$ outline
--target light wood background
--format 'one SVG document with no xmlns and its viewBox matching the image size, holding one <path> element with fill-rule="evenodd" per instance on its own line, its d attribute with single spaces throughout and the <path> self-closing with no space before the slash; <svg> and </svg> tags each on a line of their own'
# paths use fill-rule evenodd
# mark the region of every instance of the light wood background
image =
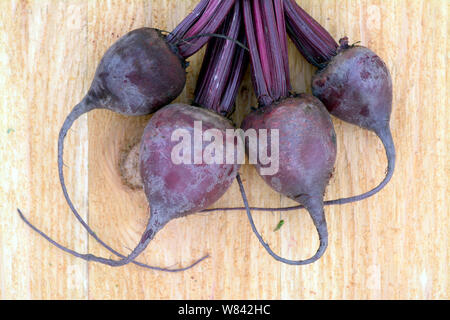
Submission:
<svg viewBox="0 0 450 320">
<path fill-rule="evenodd" d="M 448 110 L 449 76 L 447 68 L 449 45 L 447 41 L 449 0 L 364 0 L 301 0 L 303 7 L 324 25 L 336 39 L 345 35 L 371 48 L 386 60 L 393 76 L 395 92 L 392 128 L 398 151 L 398 165 L 394 179 L 382 193 L 364 202 L 326 209 L 331 237 L 329 249 L 323 259 L 313 265 L 298 267 L 282 265 L 268 256 L 251 232 L 245 212 L 202 214 L 171 222 L 155 239 L 139 259 L 150 264 L 172 267 L 186 265 L 208 252 L 212 257 L 190 271 L 174 274 L 153 272 L 130 265 L 117 269 L 76 259 L 55 248 L 28 228 L 18 217 L 15 208 L 20 207 L 32 222 L 62 243 L 76 250 L 106 256 L 111 255 L 90 238 L 71 214 L 62 194 L 57 176 L 57 135 L 65 117 L 86 92 L 102 54 L 118 37 L 135 28 L 147 25 L 171 31 L 194 6 L 197 1 L 155 0 L 106 1 L 82 0 L 36 0 L 32 1 L 0 0 L 0 299 L 445 299 L 449 299 L 449 152 Z M 126 253 L 139 239 L 148 215 L 144 193 L 131 190 L 121 184 L 117 166 L 120 150 L 142 130 L 149 117 L 129 118 L 106 111 L 93 111 L 75 124 L 66 141 L 65 170 L 69 191 L 79 211 L 102 238 L 119 251 Z M 386 161 L 382 145 L 372 133 L 334 120 L 338 137 L 338 158 L 335 175 L 327 191 L 326 199 L 358 194 L 376 186 L 385 174 Z M 315 252 L 318 242 L 312 222 L 304 211 L 289 213 L 254 213 L 257 225 L 276 252 L 288 258 L 305 258 Z M 262 206 L 284 206 L 293 204 L 269 189 L 249 165 L 241 169 L 251 204 Z M 308 66 L 291 44 L 290 51 L 293 87 L 299 92 L 308 91 L 313 68 Z M 189 102 L 192 98 L 203 51 L 192 58 L 186 89 L 177 101 Z M 255 102 L 248 75 L 238 100 L 238 122 Z M 216 206 L 242 206 L 237 184 L 233 186 Z M 273 231 L 280 219 L 287 221 L 279 232 Z"/>
</svg>

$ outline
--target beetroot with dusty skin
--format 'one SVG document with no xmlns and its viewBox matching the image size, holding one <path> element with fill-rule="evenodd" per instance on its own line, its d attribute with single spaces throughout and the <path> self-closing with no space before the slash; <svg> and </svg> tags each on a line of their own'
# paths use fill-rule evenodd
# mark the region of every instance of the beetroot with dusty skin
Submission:
<svg viewBox="0 0 450 320">
<path fill-rule="evenodd" d="M 169 103 L 179 95 L 184 88 L 186 77 L 183 60 L 172 50 L 159 30 L 148 28 L 142 28 L 130 32 L 121 38 L 107 50 L 98 66 L 91 86 L 83 100 L 73 109 L 66 119 L 59 133 L 58 146 L 58 171 L 63 193 L 69 206 L 77 219 L 96 240 L 105 245 L 90 228 L 78 213 L 70 198 L 65 184 L 63 166 L 64 140 L 73 123 L 83 114 L 95 109 L 105 109 L 126 115 L 135 116 L 150 114 Z"/>
<path fill-rule="evenodd" d="M 312 258 L 302 261 L 290 261 L 283 259 L 277 259 L 290 264 L 298 265 L 311 263 L 323 256 L 328 244 L 328 234 L 323 205 L 323 196 L 332 174 L 336 158 L 336 135 L 328 112 L 319 100 L 309 95 L 301 95 L 296 98 L 288 98 L 279 103 L 264 107 L 250 114 L 244 121 L 242 125 L 243 129 L 267 129 L 270 140 L 270 130 L 277 129 L 279 137 L 279 171 L 273 175 L 261 175 L 265 182 L 281 194 L 303 205 L 309 212 L 319 234 L 320 246 L 317 252 Z M 260 174 L 262 165 L 259 163 L 255 166 Z M 271 155 L 270 143 L 267 152 Z"/>
<path fill-rule="evenodd" d="M 240 164 L 236 162 L 228 163 L 226 159 L 226 152 L 223 148 L 222 159 L 209 163 L 205 156 L 216 156 L 207 137 L 207 132 L 214 133 L 214 145 L 235 148 L 236 140 L 227 136 L 227 130 L 235 130 L 233 124 L 220 114 L 229 114 L 234 104 L 247 62 L 246 52 L 234 42 L 218 39 L 209 44 L 205 56 L 201 74 L 197 84 L 195 101 L 202 103 L 202 108 L 185 104 L 175 104 L 167 106 L 155 113 L 144 130 L 140 147 L 140 170 L 145 193 L 150 205 L 150 215 L 147 226 L 139 244 L 128 257 L 119 263 L 124 264 L 132 261 L 143 251 L 159 230 L 172 220 L 194 214 L 208 208 L 224 195 L 238 175 Z M 226 19 L 221 31 L 230 38 L 242 40 L 244 36 L 242 28 L 240 4 L 236 3 Z M 178 147 L 181 143 L 189 148 L 191 154 L 185 154 L 185 147 L 180 155 Z M 204 140 L 200 141 L 201 149 L 195 142 L 196 137 L 202 136 Z M 183 141 L 177 141 L 182 135 Z M 186 142 L 186 136 L 191 138 Z"/>
<path fill-rule="evenodd" d="M 349 47 L 346 40 L 342 40 L 343 47 L 340 51 L 328 64 L 326 68 L 319 70 L 313 78 L 312 84 L 313 92 L 325 105 L 331 114 L 345 121 L 376 132 L 389 125 L 390 118 L 392 111 L 392 80 L 386 65 L 381 58 L 368 48 L 357 46 Z"/>
<path fill-rule="evenodd" d="M 175 104 L 165 107 L 156 113 L 149 122 L 144 132 L 141 143 L 141 159 L 140 168 L 146 196 L 151 206 L 150 220 L 140 244 L 139 249 L 147 245 L 157 232 L 171 220 L 189 215 L 206 209 L 223 196 L 236 178 L 240 165 L 236 164 L 195 164 L 191 163 L 183 164 L 175 164 L 170 158 L 172 151 L 179 142 L 172 140 L 172 133 L 176 130 L 183 130 L 194 137 L 194 125 L 196 121 L 202 122 L 202 134 L 207 130 L 211 129 L 218 130 L 224 139 L 222 144 L 226 145 L 226 129 L 235 129 L 230 121 L 211 111 L 202 108 L 181 104 Z M 204 143 L 201 151 L 203 155 L 208 144 Z M 196 151 L 192 145 L 192 158 Z"/>
<path fill-rule="evenodd" d="M 82 254 L 66 248 L 57 243 L 35 227 L 18 211 L 23 220 L 33 229 L 59 248 L 78 257 L 88 261 L 93 261 L 116 267 L 124 265 L 134 261 L 156 235 L 169 221 L 195 213 L 207 208 L 220 198 L 229 188 L 237 175 L 240 165 L 236 164 L 204 164 L 203 155 L 209 144 L 201 142 L 200 149 L 195 149 L 194 140 L 188 141 L 188 145 L 191 150 L 191 154 L 186 163 L 176 163 L 172 156 L 174 147 L 181 142 L 173 140 L 173 135 L 176 130 L 183 130 L 193 138 L 195 125 L 197 121 L 201 122 L 202 134 L 209 129 L 214 129 L 222 134 L 223 140 L 223 145 L 226 145 L 226 129 L 235 129 L 230 121 L 214 112 L 201 108 L 183 104 L 174 104 L 165 107 L 156 112 L 147 125 L 142 138 L 140 152 L 140 167 L 145 193 L 150 205 L 150 215 L 147 225 L 139 243 L 133 251 L 126 257 L 109 248 L 114 253 L 123 259 L 119 260 L 108 259 L 88 254 Z M 151 267 L 141 263 L 134 262 L 140 266 L 163 271 L 181 271 L 190 268 L 207 257 L 207 255 L 189 267 L 175 270 Z M 194 164 L 195 151 L 202 156 L 202 163 Z M 184 153 L 179 157 L 185 157 Z"/>
<path fill-rule="evenodd" d="M 375 188 L 361 195 L 337 200 L 329 201 L 328 204 L 342 204 L 362 200 L 370 197 L 382 190 L 390 181 L 394 173 L 396 158 L 396 153 L 390 127 L 390 122 L 392 110 L 393 92 L 391 75 L 384 61 L 371 50 L 363 46 L 349 45 L 348 38 L 342 38 L 339 45 L 324 28 L 292 0 L 284 0 L 287 25 L 287 29 L 294 43 L 307 60 L 318 68 L 317 74 L 313 77 L 312 86 L 313 94 L 322 101 L 331 114 L 344 121 L 372 131 L 379 137 L 385 147 L 388 164 L 386 175 L 382 182 Z"/>
<path fill-rule="evenodd" d="M 270 141 L 263 153 L 277 158 L 276 151 L 272 149 L 272 142 L 278 145 L 278 171 L 268 175 L 262 173 L 263 164 L 260 151 L 256 167 L 258 172 L 268 185 L 281 194 L 296 201 L 307 209 L 319 234 L 320 244 L 319 249 L 311 258 L 302 260 L 288 260 L 275 254 L 256 229 L 241 181 L 239 183 L 247 213 L 253 231 L 262 245 L 272 257 L 281 262 L 292 265 L 304 265 L 313 263 L 322 257 L 328 245 L 328 233 L 324 210 L 323 196 L 333 170 L 336 158 L 336 137 L 330 115 L 318 99 L 310 95 L 302 94 L 294 97 L 290 94 L 289 65 L 287 57 L 287 42 L 283 17 L 283 0 L 253 1 L 244 0 L 243 4 L 247 39 L 251 56 L 254 87 L 260 107 L 248 115 L 241 126 L 245 130 L 266 130 Z M 247 152 L 251 152 L 250 145 L 246 141 Z M 279 141 L 276 141 L 277 132 Z"/>
<path fill-rule="evenodd" d="M 58 142 L 58 171 L 63 193 L 69 206 L 77 219 L 92 236 L 101 244 L 120 256 L 124 257 L 104 243 L 91 229 L 78 213 L 69 196 L 64 180 L 63 163 L 64 139 L 75 120 L 85 113 L 95 109 L 107 109 L 124 115 L 135 116 L 150 114 L 169 103 L 181 93 L 185 86 L 186 76 L 184 60 L 174 52 L 159 30 L 148 28 L 140 28 L 132 31 L 125 35 L 109 48 L 99 63 L 91 86 L 87 94 L 83 99 L 71 112 L 66 119 L 60 131 Z M 93 260 L 113 265 L 117 262 L 108 259 L 98 258 L 91 255 L 83 255 L 69 249 L 64 248 L 65 251 L 87 260 Z M 33 227 L 39 233 L 55 244 L 52 240 Z"/>
<path fill-rule="evenodd" d="M 340 203 L 361 200 L 375 194 L 387 185 L 394 173 L 396 156 L 395 147 L 390 128 L 390 119 L 392 111 L 392 104 L 393 96 L 391 76 L 387 67 L 380 57 L 368 48 L 357 46 L 348 46 L 347 39 L 342 39 L 341 44 L 341 50 L 329 63 L 326 68 L 319 70 L 313 79 L 312 86 L 314 95 L 321 99 L 331 114 L 345 121 L 375 132 L 383 143 L 388 161 L 388 170 L 385 178 L 379 186 L 365 194 L 347 199 L 343 199 Z"/>
</svg>

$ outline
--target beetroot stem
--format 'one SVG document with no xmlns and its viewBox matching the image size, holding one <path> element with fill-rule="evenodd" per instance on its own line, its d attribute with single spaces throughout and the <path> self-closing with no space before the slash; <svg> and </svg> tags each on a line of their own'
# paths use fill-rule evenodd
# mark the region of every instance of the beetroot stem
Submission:
<svg viewBox="0 0 450 320">
<path fill-rule="evenodd" d="M 183 37 L 191 38 L 201 34 L 210 34 L 215 33 L 222 24 L 235 3 L 235 0 L 224 1 L 216 0 L 211 0 L 210 7 L 205 10 L 204 14 L 200 17 L 196 23 Z M 209 41 L 210 37 L 199 37 L 188 43 L 181 43 L 178 47 L 180 55 L 186 59 L 197 52 Z"/>
<path fill-rule="evenodd" d="M 252 70 L 252 78 L 254 85 L 254 89 L 260 104 L 270 104 L 270 98 L 266 82 L 264 76 L 260 55 L 258 48 L 255 31 L 253 25 L 253 16 L 252 11 L 251 4 L 250 0 L 242 0 L 244 15 L 245 27 L 246 35 L 250 53 Z"/>
<path fill-rule="evenodd" d="M 267 25 L 267 35 L 269 55 L 271 57 L 272 69 L 271 76 L 273 88 L 273 99 L 277 101 L 288 96 L 290 88 L 290 81 L 286 74 L 286 69 L 289 69 L 288 63 L 288 59 L 283 59 L 283 57 L 287 56 L 287 47 L 282 44 L 284 41 L 280 39 L 286 39 L 286 32 L 280 34 L 277 23 L 281 23 L 283 21 L 277 21 L 276 18 L 275 11 L 273 3 L 279 0 L 270 1 L 262 0 L 262 5 L 265 21 Z M 283 27 L 285 29 L 284 24 Z"/>
<path fill-rule="evenodd" d="M 195 35 L 199 33 L 205 28 L 209 21 L 214 15 L 220 7 L 221 3 L 220 0 L 210 0 L 206 8 L 204 13 L 190 30 L 189 29 L 185 35 L 187 37 L 189 37 Z"/>
<path fill-rule="evenodd" d="M 329 61 L 337 53 L 338 45 L 328 31 L 309 15 L 293 0 L 284 0 L 286 23 L 287 30 L 290 37 L 298 49 L 308 62 L 319 68 L 323 68 Z"/>
<path fill-rule="evenodd" d="M 278 26 L 278 38 L 281 43 L 282 53 L 282 57 L 284 65 L 285 71 L 285 76 L 288 86 L 287 90 L 291 90 L 289 64 L 288 49 L 286 33 L 286 24 L 284 10 L 284 0 L 274 0 L 274 6 L 277 24 Z"/>
<path fill-rule="evenodd" d="M 167 35 L 166 40 L 169 43 L 174 44 L 179 40 L 177 39 L 182 39 L 198 20 L 204 12 L 206 8 L 210 1 L 211 0 L 201 0 L 191 13 L 179 24 L 176 27 L 172 32 Z"/>
<path fill-rule="evenodd" d="M 225 116 L 231 113 L 233 108 L 238 89 L 242 81 L 243 76 L 248 63 L 247 54 L 245 49 L 237 45 L 242 42 L 246 42 L 243 32 L 242 15 L 239 3 L 236 3 L 233 10 L 229 14 L 220 30 L 227 38 L 239 39 L 239 41 L 226 41 L 222 39 L 211 39 L 207 47 L 202 66 L 196 87 L 194 103 L 198 105 L 214 111 Z"/>
<path fill-rule="evenodd" d="M 248 44 L 250 50 L 252 65 L 252 78 L 256 95 L 259 103 L 261 107 L 272 104 L 274 102 L 287 97 L 291 88 L 290 84 L 286 35 L 284 23 L 284 19 L 277 19 L 282 15 L 281 11 L 284 5 L 278 0 L 256 0 L 252 1 L 248 0 L 243 0 L 245 26 Z"/>
</svg>

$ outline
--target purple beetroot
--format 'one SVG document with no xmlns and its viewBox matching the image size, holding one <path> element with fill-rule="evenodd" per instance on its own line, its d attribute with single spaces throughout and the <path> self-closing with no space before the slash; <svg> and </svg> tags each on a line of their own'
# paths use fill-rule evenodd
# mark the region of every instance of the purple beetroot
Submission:
<svg viewBox="0 0 450 320">
<path fill-rule="evenodd" d="M 202 122 L 202 135 L 206 130 L 213 129 L 220 131 L 225 139 L 227 129 L 234 129 L 231 122 L 211 111 L 205 109 L 182 104 L 174 104 L 166 107 L 157 112 L 151 119 L 145 129 L 141 143 L 140 157 L 141 161 L 140 167 L 145 193 L 150 204 L 150 217 L 146 229 L 138 246 L 126 259 L 121 261 L 119 265 L 125 264 L 135 259 L 146 247 L 156 234 L 160 230 L 171 220 L 201 211 L 209 207 L 221 197 L 228 189 L 236 177 L 240 166 L 236 164 L 194 164 L 189 156 L 190 163 L 175 164 L 171 157 L 174 147 L 180 142 L 172 140 L 172 135 L 175 130 L 182 130 L 194 137 L 195 121 Z M 192 158 L 197 150 L 189 143 L 192 153 Z M 208 144 L 204 143 L 200 153 L 203 154 Z"/>
<path fill-rule="evenodd" d="M 63 162 L 64 140 L 68 131 L 76 120 L 85 113 L 95 109 L 105 109 L 126 115 L 135 116 L 150 114 L 174 100 L 184 89 L 186 79 L 185 64 L 183 59 L 173 51 L 172 46 L 168 44 L 159 30 L 148 28 L 141 28 L 130 32 L 122 37 L 108 49 L 97 68 L 92 84 L 87 94 L 83 99 L 71 112 L 66 119 L 59 133 L 58 146 L 58 171 L 63 193 L 69 206 L 76 217 L 94 238 L 107 248 L 109 248 L 104 242 L 100 240 L 78 213 L 70 198 L 65 184 L 63 168 Z M 76 252 L 70 253 L 84 257 Z"/>
<path fill-rule="evenodd" d="M 160 30 L 149 28 L 142 28 L 131 31 L 120 39 L 108 49 L 97 68 L 91 87 L 87 94 L 68 116 L 61 129 L 58 142 L 58 168 L 60 180 L 64 195 L 68 204 L 76 218 L 95 239 L 112 252 L 117 253 L 101 241 L 77 212 L 69 196 L 64 182 L 63 165 L 63 153 L 65 136 L 72 125 L 81 115 L 94 109 L 105 109 L 129 116 L 137 116 L 150 114 L 170 103 L 181 93 L 184 88 L 186 80 L 185 68 L 187 64 L 185 60 L 200 50 L 210 38 L 202 35 L 214 33 L 222 24 L 234 4 L 234 0 L 225 2 L 214 0 L 201 0 L 195 8 L 167 37 L 162 35 Z M 184 37 L 191 37 L 190 41 L 185 41 Z"/>
<path fill-rule="evenodd" d="M 277 129 L 279 133 L 279 171 L 273 175 L 260 175 L 266 183 L 279 193 L 301 204 L 307 209 L 311 216 L 318 232 L 320 240 L 320 247 L 312 258 L 302 261 L 290 261 L 277 256 L 265 245 L 271 255 L 280 261 L 295 265 L 302 265 L 311 263 L 319 259 L 326 250 L 328 242 L 328 234 L 323 205 L 323 196 L 333 171 L 336 158 L 336 136 L 330 116 L 321 102 L 315 97 L 308 95 L 300 95 L 294 98 L 288 98 L 253 112 L 245 119 L 242 125 L 242 129 L 268 129 L 269 140 L 273 138 L 269 133 L 272 129 Z M 262 165 L 257 163 L 256 168 L 260 174 Z M 273 152 L 269 143 L 268 154 Z"/>
<path fill-rule="evenodd" d="M 258 98 L 259 108 L 246 117 L 242 125 L 243 130 L 266 130 L 270 142 L 265 152 L 276 158 L 276 151 L 271 148 L 273 142 L 278 146 L 279 171 L 271 175 L 264 175 L 262 171 L 263 165 L 259 156 L 256 166 L 258 172 L 268 185 L 281 194 L 298 202 L 308 210 L 318 232 L 320 241 L 319 249 L 310 259 L 295 261 L 284 259 L 275 254 L 257 231 L 240 181 L 241 191 L 252 228 L 261 243 L 271 256 L 284 263 L 294 265 L 303 265 L 315 262 L 324 254 L 328 244 L 328 234 L 323 201 L 324 193 L 332 174 L 336 158 L 336 137 L 330 115 L 318 99 L 306 94 L 290 97 L 289 66 L 287 56 L 287 43 L 284 20 L 283 1 L 279 0 L 243 0 L 246 33 L 250 51 L 255 92 Z M 247 152 L 251 152 L 251 146 L 246 142 Z"/>
<path fill-rule="evenodd" d="M 351 199 L 343 199 L 342 203 L 349 201 L 360 200 L 371 196 L 379 191 L 387 185 L 394 173 L 396 154 L 389 124 L 392 110 L 392 101 L 393 97 L 391 76 L 384 62 L 368 48 L 357 46 L 349 47 L 348 42 L 344 38 L 340 51 L 328 64 L 324 69 L 318 71 L 312 81 L 313 94 L 321 100 L 328 109 L 331 114 L 342 120 L 372 131 L 376 133 L 384 145 L 388 161 L 388 168 L 386 176 L 382 183 L 376 188 L 365 194 Z"/>
<path fill-rule="evenodd" d="M 365 199 L 375 194 L 384 188 L 392 178 L 395 167 L 396 155 L 395 148 L 390 128 L 390 121 L 392 110 L 393 93 L 391 75 L 386 65 L 381 58 L 369 49 L 361 46 L 349 45 L 347 38 L 342 38 L 339 46 L 324 28 L 292 0 L 284 0 L 287 25 L 288 32 L 299 50 L 309 62 L 319 68 L 317 74 L 313 77 L 312 86 L 313 94 L 321 100 L 331 114 L 342 120 L 375 132 L 382 142 L 385 148 L 388 161 L 388 168 L 385 178 L 376 188 L 362 195 L 338 200 L 329 201 L 328 204 L 343 204 Z"/>
</svg>

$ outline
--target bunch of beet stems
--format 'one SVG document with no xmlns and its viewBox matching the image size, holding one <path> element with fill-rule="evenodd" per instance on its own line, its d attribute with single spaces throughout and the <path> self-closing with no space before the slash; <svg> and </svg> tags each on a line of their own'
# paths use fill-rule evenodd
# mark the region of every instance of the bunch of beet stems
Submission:
<svg viewBox="0 0 450 320">
<path fill-rule="evenodd" d="M 276 17 L 277 24 L 277 30 L 285 29 L 293 42 L 299 51 L 309 63 L 318 68 L 319 71 L 327 67 L 331 60 L 341 51 L 351 48 L 346 37 L 341 40 L 339 45 L 324 27 L 323 27 L 293 0 L 274 1 L 274 6 L 283 7 L 284 15 Z M 395 166 L 396 154 L 389 126 L 378 128 L 368 128 L 376 133 L 382 142 L 385 148 L 388 161 L 388 166 L 385 178 L 377 187 L 365 193 L 355 196 L 333 200 L 324 201 L 324 205 L 341 205 L 361 201 L 370 197 L 381 191 L 390 181 L 394 173 Z M 256 81 L 255 91 L 260 91 L 262 102 L 268 99 L 267 90 L 270 86 L 271 77 L 266 80 L 267 85 L 262 81 Z M 270 208 L 252 207 L 249 209 L 257 211 L 275 212 L 292 211 L 305 208 L 301 205 L 282 208 Z M 266 71 L 268 65 L 266 57 L 261 57 L 261 66 L 254 66 L 256 74 L 262 74 L 262 70 Z M 225 211 L 238 211 L 246 209 L 240 206 L 239 208 L 221 208 L 204 210 L 204 212 Z M 262 15 L 254 12 L 253 16 L 256 24 L 262 19 Z M 265 1 L 253 0 L 256 9 L 264 3 Z M 264 43 L 258 43 L 258 48 L 264 52 L 266 49 Z M 258 27 L 262 30 L 256 30 L 257 34 L 266 34 L 263 30 L 261 26 Z M 283 52 L 283 57 L 287 62 L 287 58 Z M 265 22 L 266 28 L 270 21 Z M 277 74 L 276 69 L 273 73 Z M 287 80 L 286 85 L 290 84 Z"/>
<path fill-rule="evenodd" d="M 243 30 L 242 16 L 239 4 L 233 0 L 228 1 L 212 0 L 202 0 L 192 12 L 166 38 L 178 54 L 185 59 L 191 56 L 201 49 L 207 42 L 208 44 L 196 90 L 195 99 L 196 104 L 224 115 L 230 114 L 233 109 L 238 90 L 248 65 L 249 58 L 244 44 L 246 40 Z M 77 219 L 94 239 L 105 248 L 123 260 L 117 261 L 102 258 L 89 254 L 83 254 L 70 249 L 55 241 L 28 221 L 19 209 L 18 211 L 20 216 L 27 225 L 56 247 L 76 257 L 89 261 L 94 261 L 114 266 L 124 265 L 131 262 L 141 267 L 158 271 L 171 272 L 178 272 L 190 269 L 208 257 L 208 255 L 196 261 L 188 267 L 177 269 L 170 269 L 152 266 L 137 261 L 120 253 L 101 240 L 78 213 L 73 204 L 63 183 L 62 184 L 65 197 L 72 211 Z M 64 181 L 63 177 L 60 173 L 60 179 Z"/>
<path fill-rule="evenodd" d="M 242 11 L 238 1 L 228 16 L 225 22 L 217 32 L 218 34 L 225 35 L 227 39 L 234 39 L 234 41 L 221 39 L 216 37 L 211 39 L 208 43 L 196 86 L 194 104 L 213 111 L 221 115 L 226 117 L 232 114 L 235 108 L 235 101 L 241 84 L 249 63 L 249 55 L 245 46 L 246 42 L 245 32 L 242 17 Z"/>
</svg>

